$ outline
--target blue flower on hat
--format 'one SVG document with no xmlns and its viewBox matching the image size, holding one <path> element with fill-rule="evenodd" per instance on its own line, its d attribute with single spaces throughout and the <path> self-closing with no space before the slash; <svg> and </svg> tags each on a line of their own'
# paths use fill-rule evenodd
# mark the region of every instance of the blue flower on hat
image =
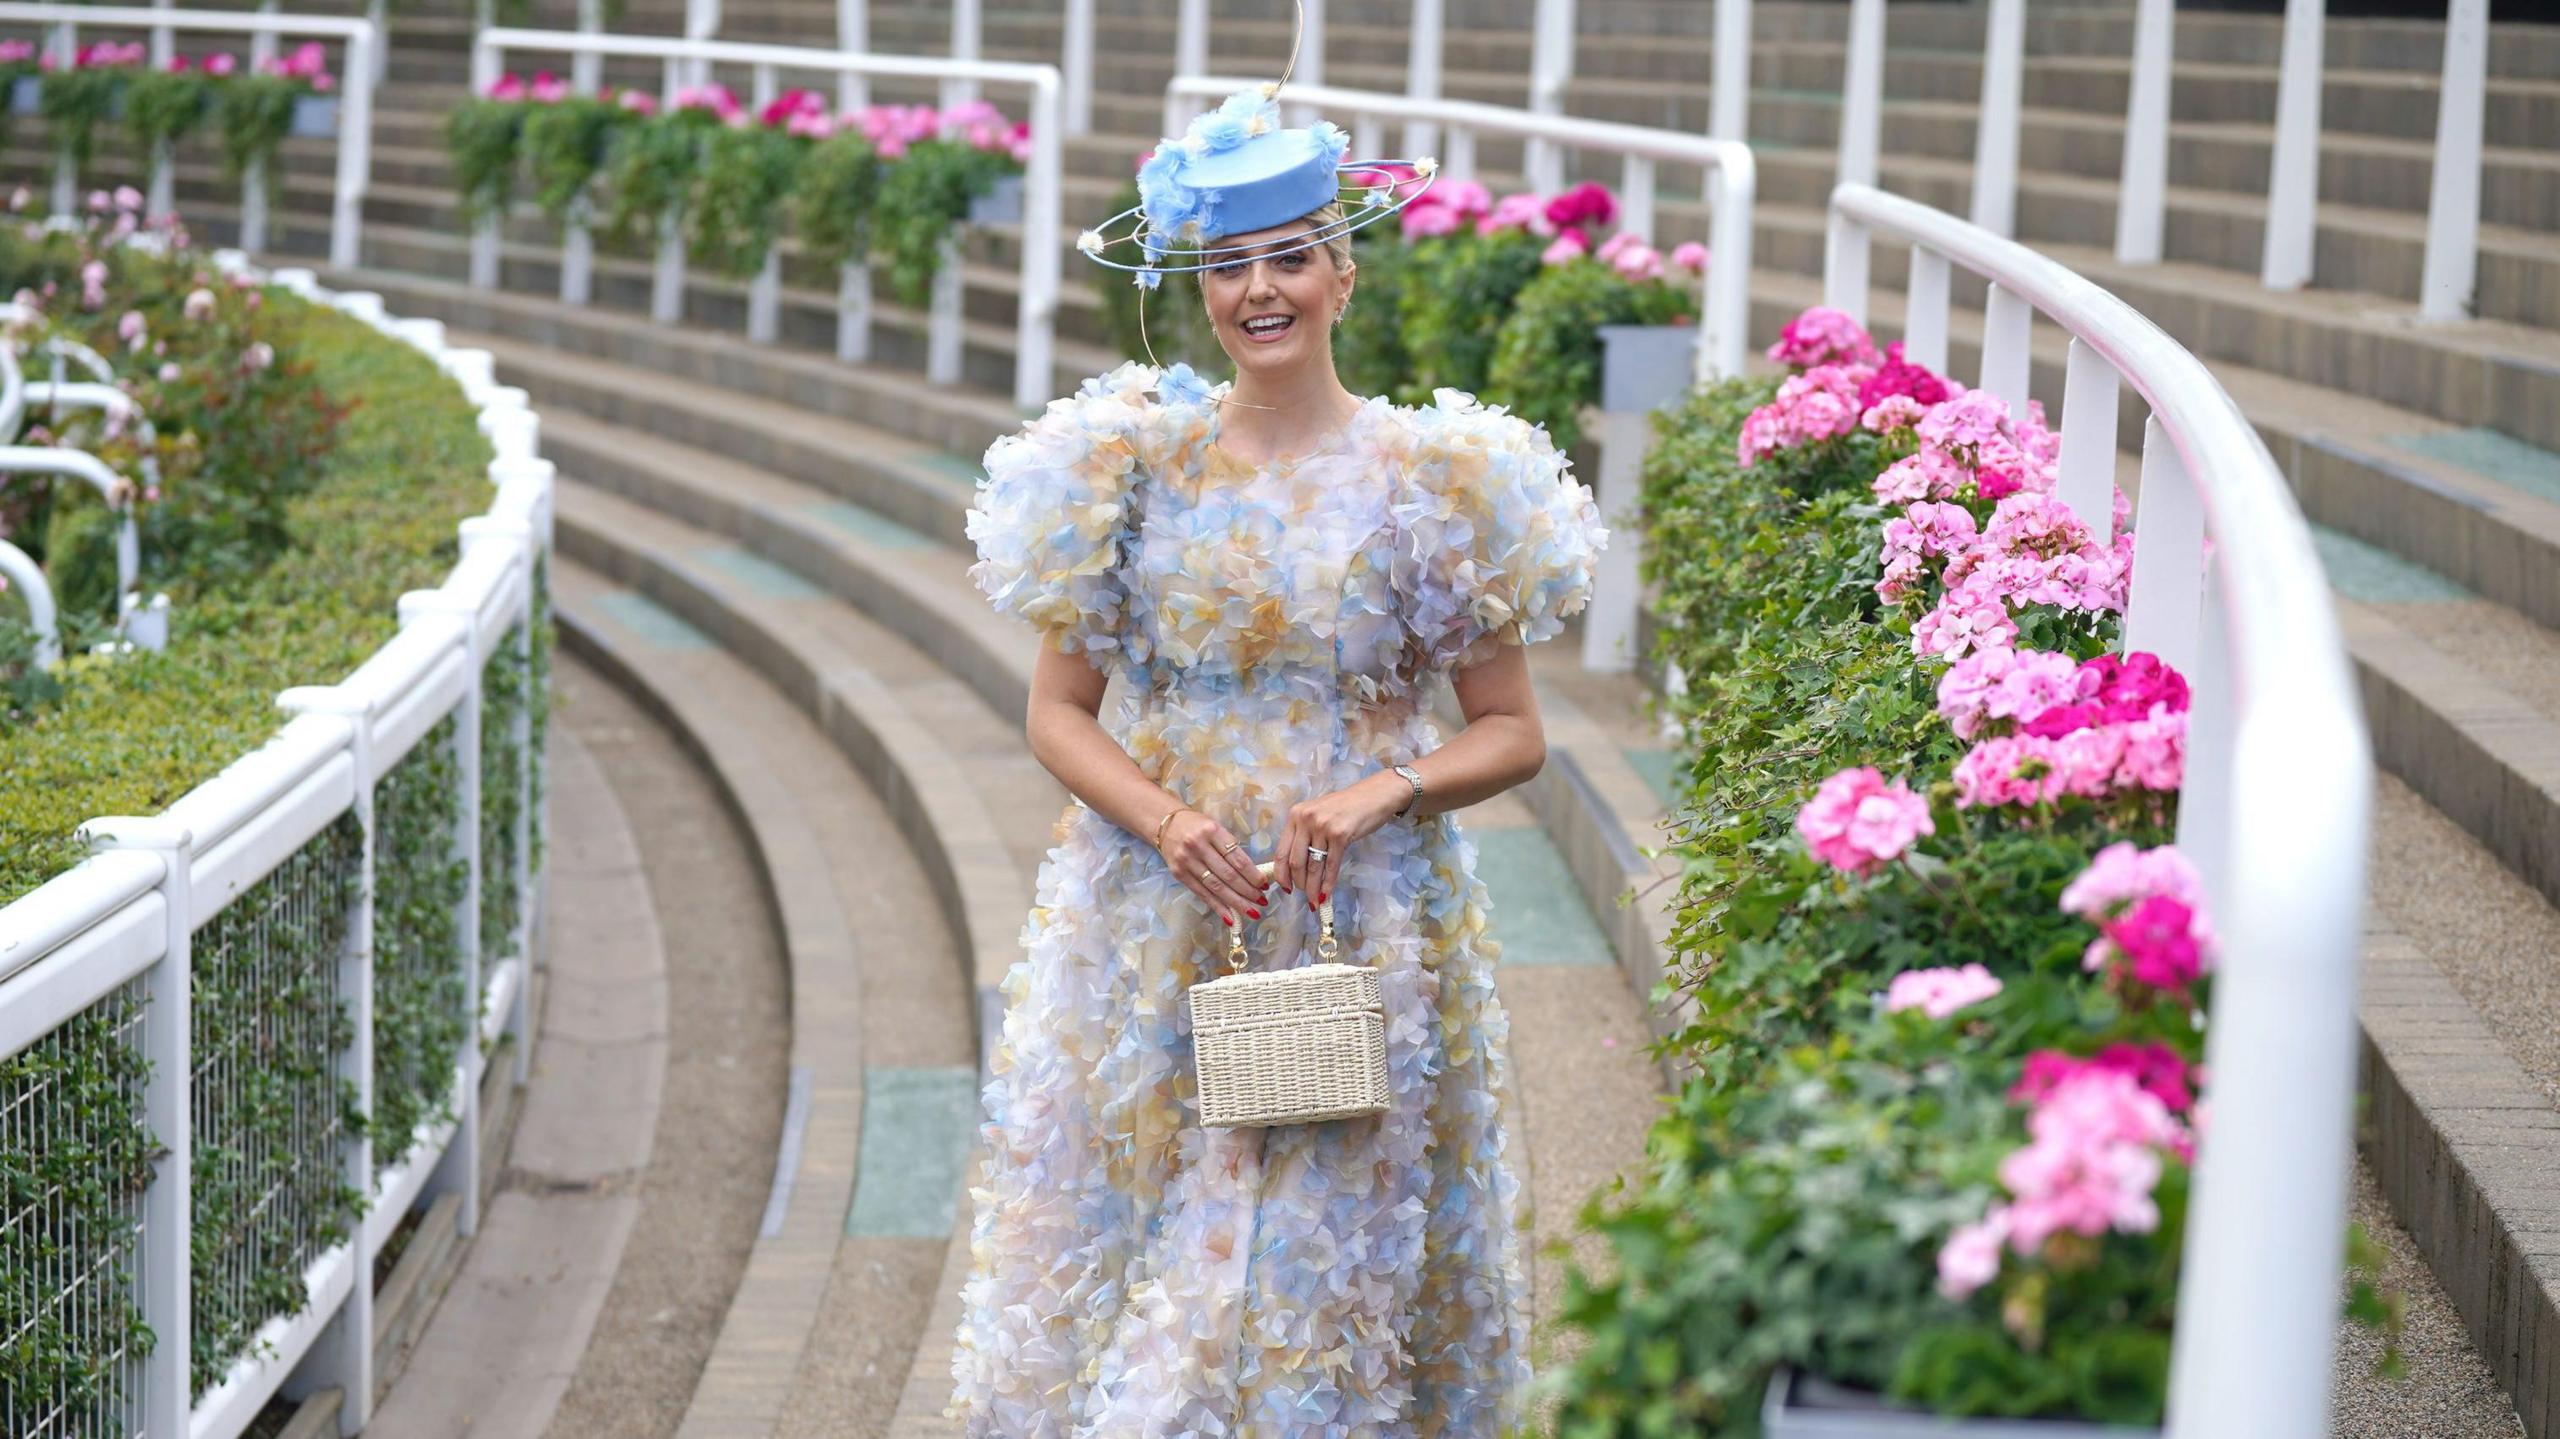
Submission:
<svg viewBox="0 0 2560 1439">
<path fill-rule="evenodd" d="M 1193 405 L 1205 403 L 1210 399 L 1210 387 L 1187 363 L 1177 362 L 1162 372 L 1157 385 L 1158 394 L 1165 403 L 1177 405 Z"/>
</svg>

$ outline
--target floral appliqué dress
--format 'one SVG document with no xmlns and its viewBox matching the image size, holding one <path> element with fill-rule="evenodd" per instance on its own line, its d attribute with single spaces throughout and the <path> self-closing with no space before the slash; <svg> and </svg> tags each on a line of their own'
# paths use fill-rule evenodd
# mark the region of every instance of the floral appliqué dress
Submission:
<svg viewBox="0 0 2560 1439">
<path fill-rule="evenodd" d="M 1505 1115 L 1508 1034 L 1473 848 L 1447 815 L 1391 823 L 1348 849 L 1333 897 L 1345 959 L 1381 971 L 1392 1108 L 1375 1118 L 1229 1132 L 1197 1124 L 1186 989 L 1224 971 L 1225 927 L 1171 875 L 1150 843 L 1074 803 L 1040 872 L 982 1101 L 984 1150 L 949 1413 L 972 1437 L 1154 1439 L 1158 1436 L 1494 1436 L 1519 1423 L 1529 1374 L 1522 1200 Z M 994 445 L 968 531 L 981 556 L 971 575 L 994 603 L 1123 682 L 1108 729 L 1148 775 L 1227 827 L 1257 860 L 1272 856 L 1289 806 L 1436 747 L 1428 702 L 1448 670 L 1555 632 L 1586 600 L 1602 530 L 1593 501 L 1539 428 L 1453 390 L 1416 409 L 1371 399 L 1328 444 L 1297 460 L 1245 467 L 1217 448 L 1218 405 L 1194 380 L 1128 364 Z M 1260 921 L 1240 917 L 1255 969 L 1314 962 L 1310 906 L 1275 889 Z"/>
</svg>

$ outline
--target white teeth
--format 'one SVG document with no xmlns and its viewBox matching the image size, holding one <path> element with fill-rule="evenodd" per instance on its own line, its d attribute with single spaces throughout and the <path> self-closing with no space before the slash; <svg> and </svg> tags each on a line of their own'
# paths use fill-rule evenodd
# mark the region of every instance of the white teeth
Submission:
<svg viewBox="0 0 2560 1439">
<path fill-rule="evenodd" d="M 1261 317 L 1245 322 L 1244 328 L 1251 333 L 1269 333 L 1288 326 L 1292 321 L 1284 317 Z"/>
</svg>

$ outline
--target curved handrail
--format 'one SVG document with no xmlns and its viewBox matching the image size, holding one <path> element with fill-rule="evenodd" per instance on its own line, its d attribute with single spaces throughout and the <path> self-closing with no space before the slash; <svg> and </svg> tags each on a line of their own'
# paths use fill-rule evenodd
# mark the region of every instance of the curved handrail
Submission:
<svg viewBox="0 0 2560 1439">
<path fill-rule="evenodd" d="M 60 664 L 62 655 L 56 608 L 49 583 L 37 563 L 21 549 L 4 539 L 0 539 L 0 575 L 20 591 L 29 614 L 29 623 L 36 633 L 35 660 L 39 668 L 50 669 Z"/>
<path fill-rule="evenodd" d="M 2151 408 L 2129 636 L 2160 635 L 2156 648 L 2188 670 L 2196 686 L 2178 838 L 2205 876 L 2221 941 L 2208 1040 L 2212 1120 L 2199 1157 L 2187 1225 L 2169 1414 L 2177 1439 L 2324 1435 L 2355 1085 L 2355 995 L 2372 786 L 2370 742 L 2327 582 L 2290 487 L 2254 427 L 2201 361 L 2125 302 L 2051 259 L 1953 216 L 1861 184 L 1834 190 L 1827 300 L 1863 317 L 1869 244 L 1881 232 L 1914 246 L 1910 331 L 1943 349 L 1949 262 L 1992 282 L 1984 339 L 1985 384 L 2023 400 L 2032 315 L 2047 315 L 2073 337 L 2061 425 L 2065 482 L 2114 462 L 2116 381 L 2132 387 Z"/>
<path fill-rule="evenodd" d="M 79 450 L 10 444 L 0 446 L 0 472 L 53 474 L 81 480 L 97 491 L 120 516 L 117 541 L 118 596 L 134 592 L 138 578 L 138 534 L 133 507 L 134 485 L 95 456 Z"/>
</svg>

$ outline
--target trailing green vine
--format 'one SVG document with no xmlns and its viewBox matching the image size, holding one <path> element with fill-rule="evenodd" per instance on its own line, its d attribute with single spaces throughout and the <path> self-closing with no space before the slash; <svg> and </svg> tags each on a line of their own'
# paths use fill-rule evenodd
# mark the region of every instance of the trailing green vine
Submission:
<svg viewBox="0 0 2560 1439">
<path fill-rule="evenodd" d="M 163 70 L 137 72 L 125 86 L 122 122 L 141 156 L 152 156 L 162 144 L 174 145 L 199 127 L 211 112 L 214 79 L 194 70 Z"/>
<path fill-rule="evenodd" d="M 810 143 L 778 129 L 751 125 L 711 131 L 703 142 L 700 175 L 687 216 L 690 255 L 716 271 L 739 279 L 756 273 L 771 252 L 781 233 L 786 203 L 797 182 L 800 162 Z"/>
<path fill-rule="evenodd" d="M 481 868 L 479 940 L 483 982 L 498 963 L 517 954 L 517 931 L 522 915 L 522 895 L 518 877 L 518 822 L 524 813 L 526 752 L 515 726 L 528 701 L 525 626 L 521 623 L 511 627 L 484 665 L 480 730 Z"/>
<path fill-rule="evenodd" d="M 793 200 L 795 227 L 803 257 L 830 269 L 859 259 L 869 252 L 883 166 L 875 146 L 860 132 L 846 130 L 813 144 L 803 162 Z"/>
<path fill-rule="evenodd" d="M 377 1174 L 399 1161 L 419 1128 L 451 1118 L 450 1091 L 454 1063 L 469 1032 L 472 1008 L 460 965 L 460 910 L 468 885 L 468 862 L 457 841 L 462 795 L 455 719 L 447 715 L 376 784 L 375 825 L 373 1160 Z"/>
<path fill-rule="evenodd" d="M 555 224 L 565 220 L 574 204 L 587 193 L 607 162 L 618 135 L 639 118 L 636 113 L 610 98 L 572 96 L 556 103 L 525 106 L 518 143 L 537 203 Z"/>
<path fill-rule="evenodd" d="M 523 133 L 532 105 L 519 101 L 474 98 L 457 105 L 446 117 L 445 136 L 459 209 L 466 220 L 476 221 L 502 211 L 512 190 Z"/>
<path fill-rule="evenodd" d="M 256 1332 L 271 1319 L 299 1313 L 310 1300 L 303 1274 L 313 1260 L 347 1235 L 365 1202 L 338 1162 L 342 1140 L 366 1128 L 356 1085 L 336 1067 L 354 1040 L 354 1019 L 336 984 L 349 918 L 360 888 L 362 830 L 352 811 L 336 819 L 262 880 L 224 906 L 195 936 L 190 957 L 191 1161 L 190 1238 L 193 1261 L 191 1376 L 199 1396 L 219 1382 L 233 1363 L 254 1352 Z"/>
<path fill-rule="evenodd" d="M 954 139 L 930 139 L 915 144 L 887 171 L 878 193 L 880 217 L 875 227 L 875 255 L 885 266 L 889 291 L 906 304 L 924 305 L 943 262 L 943 246 L 967 214 L 974 199 L 992 192 L 998 179 L 1016 168 L 1007 156 Z"/>
</svg>

